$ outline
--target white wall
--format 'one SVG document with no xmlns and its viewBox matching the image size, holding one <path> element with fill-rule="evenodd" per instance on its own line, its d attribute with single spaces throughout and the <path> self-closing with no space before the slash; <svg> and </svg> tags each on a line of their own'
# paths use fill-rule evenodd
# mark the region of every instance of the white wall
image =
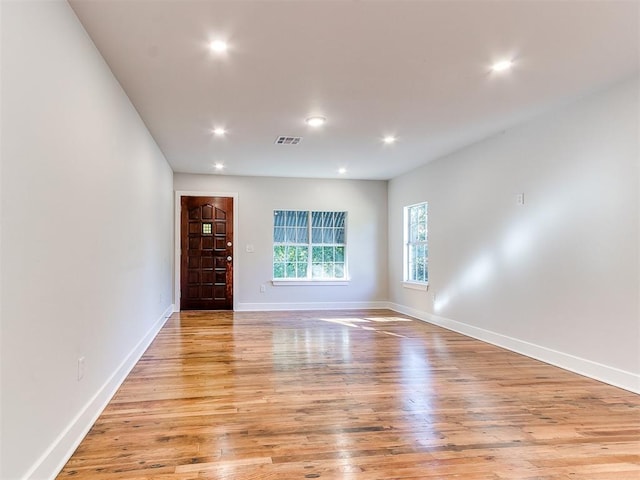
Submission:
<svg viewBox="0 0 640 480">
<path fill-rule="evenodd" d="M 237 306 L 239 310 L 253 309 L 346 308 L 375 307 L 387 299 L 387 181 L 330 180 L 258 177 L 236 177 L 220 175 L 193 175 L 175 173 L 173 188 L 177 191 L 193 191 L 238 194 L 237 216 L 238 224 L 235 264 Z M 351 282 L 346 286 L 272 286 L 273 211 L 279 209 L 306 210 L 348 210 L 347 249 Z M 254 245 L 255 253 L 246 253 L 247 244 Z M 261 284 L 266 285 L 266 293 L 260 293 Z"/>
<path fill-rule="evenodd" d="M 638 77 L 396 178 L 389 183 L 389 231 L 390 299 L 399 309 L 464 332 L 636 391 L 640 390 L 639 231 L 639 93 Z M 402 206 L 422 201 L 429 201 L 430 291 L 426 293 L 402 288 Z M 524 192 L 525 204 L 518 207 L 514 196 Z"/>
<path fill-rule="evenodd" d="M 1 393 L 1 479 L 48 478 L 55 473 L 164 319 L 163 315 L 172 303 L 172 172 L 136 112 L 66 2 L 48 1 L 2 2 L 2 57 L 1 292 Z M 83 355 L 87 361 L 84 379 L 77 381 L 77 359 Z"/>
</svg>

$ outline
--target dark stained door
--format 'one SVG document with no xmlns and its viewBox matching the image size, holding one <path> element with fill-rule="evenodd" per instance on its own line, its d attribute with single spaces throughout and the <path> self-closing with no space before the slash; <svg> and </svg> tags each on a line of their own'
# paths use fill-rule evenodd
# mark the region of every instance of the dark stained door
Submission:
<svg viewBox="0 0 640 480">
<path fill-rule="evenodd" d="M 233 199 L 226 197 L 186 197 L 181 197 L 181 289 L 180 310 L 229 310 L 233 308 Z"/>
</svg>

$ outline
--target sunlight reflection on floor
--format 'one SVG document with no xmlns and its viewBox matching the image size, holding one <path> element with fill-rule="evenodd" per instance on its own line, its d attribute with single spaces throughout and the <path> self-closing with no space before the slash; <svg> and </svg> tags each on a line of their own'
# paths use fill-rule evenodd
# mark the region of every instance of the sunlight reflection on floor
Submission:
<svg viewBox="0 0 640 480">
<path fill-rule="evenodd" d="M 388 324 L 398 322 L 411 322 L 413 319 L 400 317 L 367 317 L 363 318 L 353 317 L 335 317 L 333 318 L 320 318 L 319 320 L 331 323 L 338 324 L 352 328 L 359 328 L 365 330 L 372 331 L 396 337 L 407 338 L 406 336 L 384 330 L 379 330 L 371 324 L 380 323 L 386 323 Z"/>
</svg>

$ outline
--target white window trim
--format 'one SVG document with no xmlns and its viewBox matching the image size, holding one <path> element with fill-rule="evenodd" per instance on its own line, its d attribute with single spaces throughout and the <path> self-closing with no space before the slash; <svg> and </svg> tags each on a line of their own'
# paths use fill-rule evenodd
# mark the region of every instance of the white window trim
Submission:
<svg viewBox="0 0 640 480">
<path fill-rule="evenodd" d="M 309 221 L 308 225 L 309 231 L 309 243 L 301 244 L 285 244 L 293 246 L 304 246 L 309 248 L 309 262 L 311 265 L 311 250 L 314 246 L 318 247 L 323 246 L 344 247 L 344 266 L 345 278 L 328 278 L 324 279 L 320 278 L 272 278 L 271 282 L 273 286 L 311 286 L 315 285 L 324 286 L 340 286 L 349 285 L 350 281 L 349 275 L 348 256 L 348 245 L 347 241 L 348 235 L 348 223 L 349 214 L 348 210 L 339 210 L 345 212 L 347 220 L 344 229 L 344 243 L 340 244 L 315 244 L 311 243 L 311 227 L 312 229 L 311 216 L 311 212 L 324 212 L 324 210 L 298 210 L 274 209 L 274 211 L 301 211 L 309 213 Z M 272 276 L 273 274 L 273 251 L 272 253 Z M 277 244 L 273 241 L 272 245 Z M 280 245 L 286 245 L 281 242 Z"/>
<path fill-rule="evenodd" d="M 403 279 L 402 283 L 403 287 L 409 289 L 427 291 L 429 283 L 428 280 L 426 282 L 422 282 L 413 280 L 409 280 L 408 263 L 408 256 L 409 244 L 407 240 L 409 236 L 408 228 L 409 230 L 408 213 L 410 208 L 423 204 L 427 204 L 428 209 L 428 201 L 423 201 L 403 207 Z M 423 242 L 428 244 L 428 236 L 426 242 Z"/>
<path fill-rule="evenodd" d="M 421 291 L 428 291 L 429 286 L 428 282 L 420 282 L 406 281 L 406 280 L 402 282 L 403 287 L 409 289 Z"/>
<path fill-rule="evenodd" d="M 274 286 L 344 286 L 349 285 L 350 281 L 349 279 L 345 280 L 340 280 L 328 279 L 324 280 L 318 279 L 311 279 L 307 280 L 303 279 L 273 279 L 271 283 Z"/>
</svg>

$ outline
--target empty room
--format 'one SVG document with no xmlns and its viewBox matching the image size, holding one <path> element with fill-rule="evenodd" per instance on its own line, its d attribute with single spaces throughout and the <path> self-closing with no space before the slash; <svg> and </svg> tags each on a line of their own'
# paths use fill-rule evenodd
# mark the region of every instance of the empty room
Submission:
<svg viewBox="0 0 640 480">
<path fill-rule="evenodd" d="M 209 479 L 309 479 L 640 480 L 640 2 L 633 0 L 0 0 L 0 479 L 182 480 Z"/>
</svg>

